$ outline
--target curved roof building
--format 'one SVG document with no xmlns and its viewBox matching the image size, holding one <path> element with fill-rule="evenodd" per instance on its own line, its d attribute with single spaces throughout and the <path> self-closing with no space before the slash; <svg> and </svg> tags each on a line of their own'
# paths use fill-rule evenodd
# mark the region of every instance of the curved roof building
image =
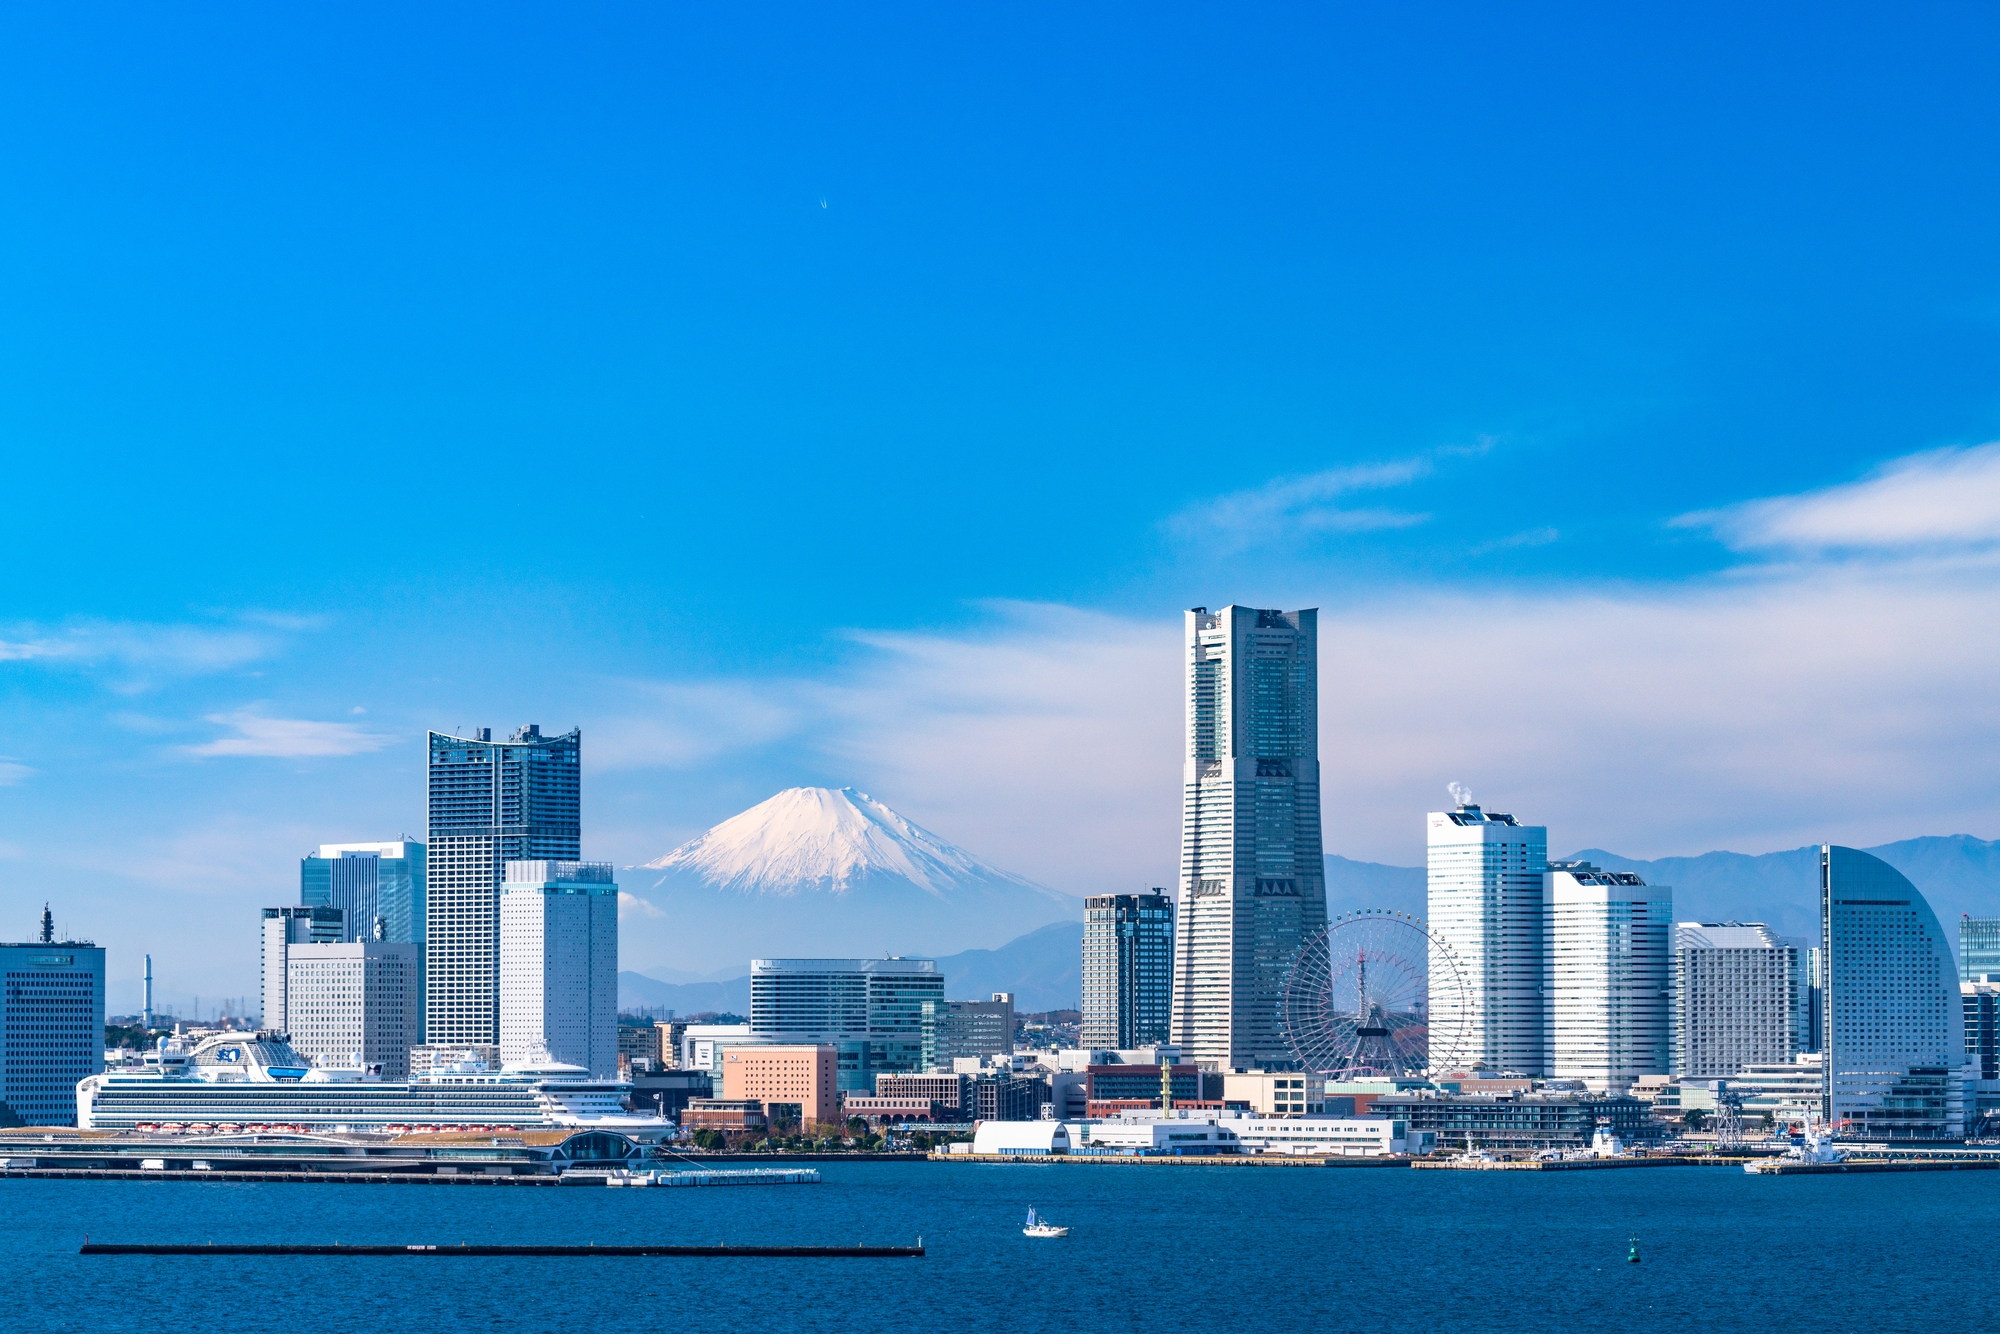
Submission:
<svg viewBox="0 0 2000 1334">
<path fill-rule="evenodd" d="M 1964 1137 L 1963 1076 L 1965 1054 L 1956 965 L 1946 936 L 1928 902 L 1910 881 L 1888 864 L 1861 851 L 1831 845 L 1820 848 L 1822 945 L 1825 950 L 1823 1108 L 1826 1119 L 1847 1135 L 1872 1139 L 1955 1139 Z"/>
</svg>

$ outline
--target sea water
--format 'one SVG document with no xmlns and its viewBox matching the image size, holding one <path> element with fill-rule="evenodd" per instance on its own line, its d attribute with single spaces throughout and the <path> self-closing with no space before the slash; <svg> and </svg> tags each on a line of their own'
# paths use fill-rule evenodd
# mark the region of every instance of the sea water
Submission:
<svg viewBox="0 0 2000 1334">
<path fill-rule="evenodd" d="M 1293 1168 L 827 1162 L 821 1184 L 684 1190 L 0 1179 L 0 1331 L 242 1331 L 661 1330 L 690 1334 L 808 1330 L 1007 1331 L 1537 1331 L 1541 1334 L 1822 1330 L 2000 1330 L 2000 1172 L 1754 1178 L 1731 1168 L 1665 1168 L 1555 1173 Z M 110 1242 L 897 1245 L 922 1241 L 929 1255 L 916 1260 L 81 1257 L 84 1238 Z M 1072 1232 L 1058 1241 L 1020 1235 L 1029 1205 Z"/>
</svg>

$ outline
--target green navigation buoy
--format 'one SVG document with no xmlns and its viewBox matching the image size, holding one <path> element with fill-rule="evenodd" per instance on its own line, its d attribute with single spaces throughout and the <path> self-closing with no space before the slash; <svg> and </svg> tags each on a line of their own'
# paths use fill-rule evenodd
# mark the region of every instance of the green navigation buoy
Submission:
<svg viewBox="0 0 2000 1334">
<path fill-rule="evenodd" d="M 1641 1262 L 1641 1258 L 1637 1239 L 1634 1235 L 1630 1240 L 1630 1248 L 1628 1256 L 1628 1262 L 1636 1264 Z"/>
</svg>

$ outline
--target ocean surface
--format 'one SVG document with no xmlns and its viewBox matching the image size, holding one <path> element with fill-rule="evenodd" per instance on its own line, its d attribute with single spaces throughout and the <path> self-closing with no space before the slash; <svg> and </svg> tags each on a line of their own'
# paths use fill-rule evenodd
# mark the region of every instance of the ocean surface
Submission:
<svg viewBox="0 0 2000 1334">
<path fill-rule="evenodd" d="M 688 1334 L 809 1330 L 1006 1331 L 1509 1331 L 1923 1331 L 2000 1329 L 2000 1172 L 1765 1178 L 1712 1168 L 1523 1173 L 1122 1166 L 959 1165 L 822 1163 L 823 1183 L 809 1186 L 639 1190 L 276 1184 L 187 1181 L 0 1180 L 1 1331 L 241 1331 L 660 1330 Z M 929 1253 L 920 1260 L 488 1259 L 172 1259 L 78 1256 L 84 1238 L 120 1242 L 913 1244 L 920 1236 Z M 1066 1240 L 1027 1240 L 1019 1229 L 1030 1204 L 1073 1231 Z M 1643 1261 L 1626 1262 L 1636 1234 Z"/>
</svg>

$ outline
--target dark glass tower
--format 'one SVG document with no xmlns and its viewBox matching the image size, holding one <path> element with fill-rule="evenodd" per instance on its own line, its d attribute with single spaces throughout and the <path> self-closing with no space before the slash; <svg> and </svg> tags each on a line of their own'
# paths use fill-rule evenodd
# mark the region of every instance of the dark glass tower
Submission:
<svg viewBox="0 0 2000 1334">
<path fill-rule="evenodd" d="M 498 905 L 506 861 L 580 861 L 580 730 L 544 738 L 538 726 L 528 724 L 500 743 L 484 728 L 473 739 L 431 732 L 428 738 L 428 783 L 426 1040 L 432 1044 L 498 1044 Z"/>
<path fill-rule="evenodd" d="M 1092 896 L 1087 899 L 1081 966 L 1082 1046 L 1089 1048 L 1127 1049 L 1169 1042 L 1172 990 L 1173 900 L 1158 889 L 1145 894 Z"/>
</svg>

